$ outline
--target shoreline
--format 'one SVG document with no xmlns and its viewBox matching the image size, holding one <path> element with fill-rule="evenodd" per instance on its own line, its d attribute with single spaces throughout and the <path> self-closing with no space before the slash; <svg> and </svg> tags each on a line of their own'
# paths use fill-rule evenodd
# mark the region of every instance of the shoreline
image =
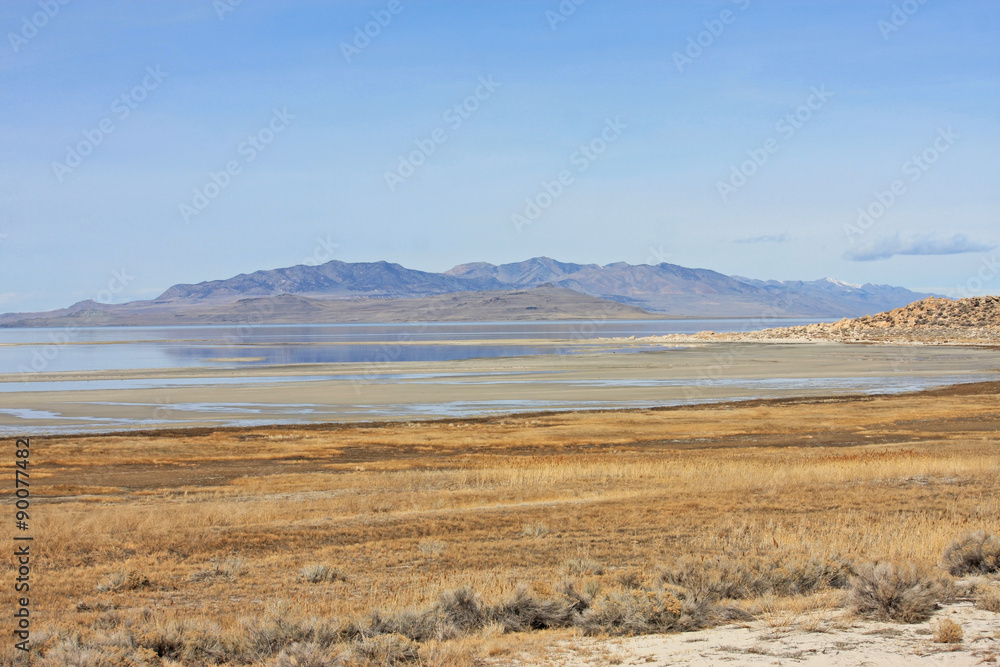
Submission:
<svg viewBox="0 0 1000 667">
<path fill-rule="evenodd" d="M 885 345 L 861 347 L 831 343 L 810 345 L 769 343 L 707 342 L 696 345 L 621 353 L 605 349 L 586 354 L 489 357 L 436 362 L 396 361 L 377 363 L 289 364 L 284 366 L 116 370 L 40 374 L 29 382 L 13 382 L 0 393 L 0 431 L 9 434 L 60 434 L 76 431 L 90 433 L 189 427 L 221 428 L 242 425 L 389 421 L 581 410 L 622 409 L 759 399 L 897 393 L 962 382 L 986 381 L 996 377 L 1000 366 L 993 351 L 977 347 Z"/>
<path fill-rule="evenodd" d="M 103 436 L 116 438 L 131 437 L 141 438 L 152 437 L 159 438 L 201 436 L 216 434 L 234 436 L 265 431 L 284 431 L 288 430 L 324 432 L 344 430 L 353 428 L 382 429 L 413 425 L 442 426 L 488 425 L 513 420 L 527 420 L 550 417 L 602 416 L 608 414 L 631 415 L 653 412 L 728 410 L 739 408 L 768 408 L 816 404 L 853 403 L 871 402 L 881 399 L 933 396 L 976 395 L 1000 394 L 1000 379 L 989 381 L 971 381 L 901 392 L 815 395 L 772 398 L 755 398 L 701 402 L 687 404 L 641 407 L 546 410 L 485 414 L 473 416 L 412 418 L 318 422 L 264 423 L 256 425 L 218 426 L 194 426 L 135 429 L 32 435 L 32 438 L 57 438 L 61 440 L 90 439 Z"/>
</svg>

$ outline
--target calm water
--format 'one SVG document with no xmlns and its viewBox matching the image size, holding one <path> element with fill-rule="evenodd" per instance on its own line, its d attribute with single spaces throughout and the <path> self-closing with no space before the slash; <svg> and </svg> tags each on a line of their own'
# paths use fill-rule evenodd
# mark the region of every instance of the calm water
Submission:
<svg viewBox="0 0 1000 667">
<path fill-rule="evenodd" d="M 495 343 L 499 340 L 563 339 L 574 340 L 608 337 L 646 336 L 714 330 L 719 332 L 748 331 L 774 326 L 795 326 L 824 320 L 703 319 L 699 320 L 668 320 L 544 322 L 500 322 L 407 324 L 354 324 L 140 327 L 105 327 L 66 329 L 0 329 L 0 373 L 166 368 L 252 366 L 290 364 L 400 361 L 441 361 L 472 358 L 542 354 L 565 354 L 581 350 L 572 346 Z M 443 341 L 460 341 L 461 345 L 439 344 Z"/>
</svg>

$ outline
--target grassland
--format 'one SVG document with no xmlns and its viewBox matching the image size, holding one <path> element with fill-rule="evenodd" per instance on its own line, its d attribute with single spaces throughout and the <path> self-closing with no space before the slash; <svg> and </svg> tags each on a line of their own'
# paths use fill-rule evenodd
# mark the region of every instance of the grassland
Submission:
<svg viewBox="0 0 1000 667">
<path fill-rule="evenodd" d="M 948 545 L 970 531 L 1000 532 L 1000 383 L 983 383 L 902 395 L 774 400 L 650 410 L 544 414 L 420 422 L 207 429 L 39 438 L 32 440 L 35 550 L 32 590 L 35 665 L 321 664 L 506 664 L 523 655 L 541 657 L 552 644 L 583 634 L 628 634 L 652 629 L 681 630 L 788 609 L 801 613 L 848 604 L 843 586 L 869 562 L 911 563 L 925 580 L 949 582 L 940 562 Z M 2 665 L 15 663 L 14 650 L 2 647 Z"/>
</svg>

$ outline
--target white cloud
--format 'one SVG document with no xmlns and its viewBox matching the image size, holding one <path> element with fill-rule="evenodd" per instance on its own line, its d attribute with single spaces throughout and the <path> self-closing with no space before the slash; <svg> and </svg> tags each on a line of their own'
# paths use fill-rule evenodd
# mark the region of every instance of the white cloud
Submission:
<svg viewBox="0 0 1000 667">
<path fill-rule="evenodd" d="M 925 235 L 912 235 L 905 237 L 896 234 L 890 237 L 877 238 L 865 244 L 854 247 L 845 252 L 844 258 L 853 261 L 871 261 L 891 258 L 896 255 L 947 255 L 986 251 L 996 246 L 981 243 L 971 240 L 963 234 L 955 234 L 949 237 Z"/>
</svg>

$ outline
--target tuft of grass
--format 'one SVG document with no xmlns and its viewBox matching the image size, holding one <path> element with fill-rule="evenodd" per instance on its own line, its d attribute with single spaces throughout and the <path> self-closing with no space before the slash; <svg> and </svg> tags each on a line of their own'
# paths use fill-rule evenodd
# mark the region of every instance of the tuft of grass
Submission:
<svg viewBox="0 0 1000 667">
<path fill-rule="evenodd" d="M 953 542 L 945 549 L 942 559 L 942 565 L 951 574 L 955 576 L 964 576 L 970 574 L 987 574 L 1000 571 L 1000 538 L 984 531 L 975 531 L 964 535 L 959 539 Z"/>
<path fill-rule="evenodd" d="M 419 542 L 418 547 L 421 553 L 429 557 L 435 557 L 441 555 L 447 547 L 447 544 L 443 541 L 431 539 L 426 539 Z"/>
<path fill-rule="evenodd" d="M 225 559 L 211 558 L 212 567 L 194 572 L 189 576 L 189 580 L 195 582 L 220 577 L 231 580 L 237 578 L 247 567 L 245 560 L 239 557 Z"/>
<path fill-rule="evenodd" d="M 582 576 L 597 575 L 603 575 L 605 570 L 602 564 L 594 560 L 583 558 L 575 558 L 564 561 L 563 568 L 568 575 Z"/>
<path fill-rule="evenodd" d="M 352 650 L 353 655 L 361 660 L 365 664 L 369 664 L 390 667 L 417 662 L 419 658 L 419 644 L 404 636 L 397 634 L 386 634 L 362 640 L 353 645 Z"/>
<path fill-rule="evenodd" d="M 314 564 L 303 567 L 298 574 L 305 581 L 311 583 L 346 581 L 346 577 L 343 573 L 336 569 L 324 564 Z"/>
<path fill-rule="evenodd" d="M 543 523 L 538 522 L 536 523 L 526 523 L 521 526 L 520 534 L 524 537 L 541 537 L 550 533 L 551 532 L 548 526 Z"/>
<path fill-rule="evenodd" d="M 848 607 L 862 617 L 906 623 L 914 623 L 926 620 L 937 607 L 938 602 L 944 594 L 944 588 L 941 583 L 920 571 L 913 565 L 897 566 L 890 563 L 881 562 L 861 565 L 851 581 L 848 597 Z"/>
<path fill-rule="evenodd" d="M 273 659 L 267 663 L 267 667 L 333 667 L 345 664 L 340 654 L 326 647 L 313 643 L 295 643 L 285 648 Z"/>
<path fill-rule="evenodd" d="M 948 619 L 942 619 L 936 625 L 933 632 L 933 641 L 938 643 L 957 644 L 963 642 L 963 631 L 961 625 Z"/>
<path fill-rule="evenodd" d="M 113 573 L 100 582 L 96 587 L 98 591 L 105 592 L 118 592 L 131 591 L 150 586 L 151 582 L 147 576 L 135 569 L 128 569 Z"/>
<path fill-rule="evenodd" d="M 974 597 L 975 606 L 980 609 L 993 612 L 1000 613 L 1000 585 L 983 584 L 977 587 Z"/>
</svg>

